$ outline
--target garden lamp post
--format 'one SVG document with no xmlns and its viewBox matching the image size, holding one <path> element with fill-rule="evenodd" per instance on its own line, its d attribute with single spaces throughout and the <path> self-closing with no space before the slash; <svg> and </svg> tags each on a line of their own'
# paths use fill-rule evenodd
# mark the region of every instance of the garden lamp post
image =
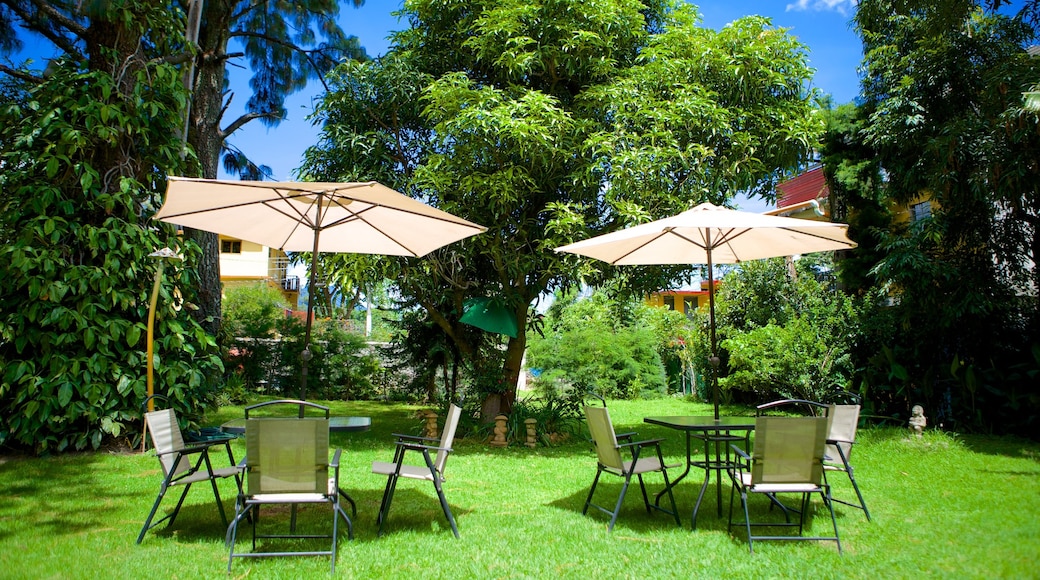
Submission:
<svg viewBox="0 0 1040 580">
<path fill-rule="evenodd" d="M 147 328 L 147 398 L 147 408 L 149 412 L 154 411 L 154 403 L 151 398 L 154 393 L 153 367 L 154 339 L 154 322 L 158 296 L 165 263 L 168 260 L 177 261 L 181 259 L 174 251 L 167 247 L 151 253 L 147 257 L 158 259 L 159 265 L 155 273 L 153 287 L 150 300 Z"/>
</svg>

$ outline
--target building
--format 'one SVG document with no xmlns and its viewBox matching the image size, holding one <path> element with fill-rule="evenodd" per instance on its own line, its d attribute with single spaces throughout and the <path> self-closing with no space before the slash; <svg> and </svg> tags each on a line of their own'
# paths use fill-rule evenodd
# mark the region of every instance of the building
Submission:
<svg viewBox="0 0 1040 580">
<path fill-rule="evenodd" d="M 652 293 L 646 297 L 646 304 L 657 307 L 662 307 L 672 310 L 676 310 L 684 314 L 688 318 L 692 318 L 695 311 L 701 307 L 708 307 L 708 281 L 696 279 L 681 287 Z M 719 281 L 716 281 L 716 289 L 719 285 Z"/>
<path fill-rule="evenodd" d="M 300 278 L 289 274 L 289 259 L 286 252 L 251 242 L 219 235 L 219 254 L 221 282 L 225 289 L 240 285 L 252 284 L 263 281 L 281 290 L 287 301 L 295 308 L 299 300 Z"/>
</svg>

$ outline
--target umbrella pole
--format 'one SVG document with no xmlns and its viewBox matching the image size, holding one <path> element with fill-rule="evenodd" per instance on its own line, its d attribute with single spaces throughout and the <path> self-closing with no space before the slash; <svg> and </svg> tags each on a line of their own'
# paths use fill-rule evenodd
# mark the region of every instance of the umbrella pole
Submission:
<svg viewBox="0 0 1040 580">
<path fill-rule="evenodd" d="M 715 321 L 714 286 L 713 267 L 711 253 L 711 248 L 710 231 L 707 232 L 707 248 L 706 252 L 707 258 L 707 265 L 709 281 L 709 317 L 711 352 L 711 356 L 709 362 L 711 369 L 711 376 L 713 396 L 714 412 L 714 417 L 717 421 L 720 415 L 719 410 L 719 391 L 717 379 L 718 367 L 720 362 L 717 354 Z"/>
<path fill-rule="evenodd" d="M 306 400 L 308 372 L 308 364 L 313 355 L 310 350 L 313 312 L 313 302 L 316 285 L 318 262 L 318 254 L 320 230 L 315 228 L 313 243 L 311 268 L 309 274 L 307 308 L 305 326 L 305 337 L 304 348 L 301 354 L 302 363 L 301 368 L 300 400 Z M 300 417 L 302 418 L 304 410 L 301 405 L 300 410 Z"/>
</svg>

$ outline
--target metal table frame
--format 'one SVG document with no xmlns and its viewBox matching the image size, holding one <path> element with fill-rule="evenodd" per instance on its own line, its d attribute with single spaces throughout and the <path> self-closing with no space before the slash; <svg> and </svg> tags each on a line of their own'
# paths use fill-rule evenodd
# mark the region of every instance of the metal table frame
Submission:
<svg viewBox="0 0 1040 580">
<path fill-rule="evenodd" d="M 755 428 L 755 417 L 740 417 L 724 416 L 717 419 L 712 416 L 658 416 L 644 418 L 645 423 L 666 427 L 684 432 L 687 458 L 685 470 L 655 497 L 655 503 L 659 503 L 662 494 L 674 487 L 689 474 L 691 467 L 705 469 L 705 478 L 701 486 L 691 517 L 691 528 L 696 529 L 697 515 L 712 474 L 714 471 L 717 485 L 717 502 L 718 516 L 722 517 L 722 472 L 734 467 L 738 460 L 731 455 L 729 445 L 734 442 L 744 441 L 745 449 L 749 446 L 750 434 Z M 691 441 L 694 437 L 704 442 L 704 452 L 703 459 L 694 459 Z"/>
</svg>

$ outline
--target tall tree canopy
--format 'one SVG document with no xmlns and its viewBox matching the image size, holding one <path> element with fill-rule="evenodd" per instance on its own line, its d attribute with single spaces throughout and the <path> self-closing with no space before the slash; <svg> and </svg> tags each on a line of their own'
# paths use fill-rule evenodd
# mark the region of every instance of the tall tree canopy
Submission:
<svg viewBox="0 0 1040 580">
<path fill-rule="evenodd" d="M 704 200 L 725 202 L 742 190 L 770 197 L 773 183 L 805 157 L 823 126 L 815 114 L 805 48 L 764 18 L 748 17 L 717 31 L 701 28 L 695 6 L 671 1 L 608 0 L 600 3 L 577 0 L 408 0 L 401 11 L 410 28 L 396 34 L 390 53 L 374 62 L 345 64 L 329 79 L 332 89 L 317 115 L 324 128 L 320 144 L 308 152 L 303 174 L 314 179 L 376 178 L 489 228 L 488 232 L 436 253 L 428 260 L 402 264 L 399 279 L 403 293 L 418 301 L 476 371 L 481 390 L 510 410 L 525 344 L 529 305 L 542 293 L 602 276 L 575 258 L 554 253 L 555 246 L 682 210 Z M 458 323 L 466 298 L 489 295 L 505 302 L 520 321 L 520 334 L 508 341 L 504 356 L 482 335 Z M 660 286 L 676 270 L 661 269 L 644 286 Z"/>
<path fill-rule="evenodd" d="M 852 161 L 835 167 L 851 178 L 858 166 L 873 178 L 879 166 L 885 177 L 883 185 L 861 179 L 861 188 L 847 187 L 850 218 L 877 226 L 868 232 L 876 261 L 868 274 L 861 266 L 856 279 L 870 276 L 895 299 L 899 326 L 891 342 L 885 345 L 890 376 L 903 380 L 901 405 L 923 403 L 933 409 L 939 423 L 1007 427 L 1032 415 L 1022 414 L 1023 404 L 1038 404 L 1035 380 L 1026 380 L 1040 365 L 1040 357 L 1028 347 L 1040 341 L 1040 306 L 1037 295 L 1040 272 L 1034 267 L 1040 250 L 1040 134 L 1037 113 L 1024 110 L 1023 94 L 1040 78 L 1040 61 L 1025 50 L 1036 39 L 1035 12 L 1009 16 L 991 10 L 1004 2 L 863 0 L 854 19 L 865 48 L 861 109 L 842 139 L 829 141 L 829 153 Z M 882 198 L 903 205 L 921 199 L 931 201 L 931 217 L 911 224 L 885 226 Z"/>
<path fill-rule="evenodd" d="M 0 0 L 0 51 L 15 56 L 22 47 L 16 31 L 56 50 L 46 69 L 0 65 L 4 98 L 2 215 L 0 226 L 4 253 L 18 275 L 4 276 L 2 294 L 3 416 L 12 422 L 0 426 L 0 438 L 46 449 L 99 444 L 103 436 L 120 434 L 123 422 L 139 414 L 143 373 L 140 333 L 142 298 L 136 293 L 149 282 L 152 264 L 145 256 L 155 248 L 178 245 L 167 227 L 149 221 L 161 201 L 165 175 L 172 173 L 216 177 L 222 149 L 228 171 L 259 177 L 264 171 L 244 158 L 227 140 L 238 128 L 256 119 L 273 125 L 285 117 L 284 98 L 321 75 L 343 56 L 365 57 L 355 38 L 345 36 L 337 24 L 340 3 L 330 0 L 298 2 L 203 2 L 199 0 L 151 2 Z M 175 317 L 194 316 L 192 324 L 160 318 L 160 392 L 190 392 L 191 406 L 205 402 L 205 392 L 220 380 L 219 361 L 210 358 L 220 319 L 220 285 L 216 235 L 187 231 L 188 242 L 181 245 L 187 269 L 169 273 L 180 282 L 188 307 Z M 227 65 L 244 56 L 252 73 L 246 113 L 232 120 L 223 119 L 232 97 L 227 84 Z M 181 358 L 198 358 L 193 370 L 176 366 Z M 36 308 L 24 307 L 26 296 L 39 301 Z M 52 308 L 50 302 L 73 301 L 80 301 Z"/>
</svg>

